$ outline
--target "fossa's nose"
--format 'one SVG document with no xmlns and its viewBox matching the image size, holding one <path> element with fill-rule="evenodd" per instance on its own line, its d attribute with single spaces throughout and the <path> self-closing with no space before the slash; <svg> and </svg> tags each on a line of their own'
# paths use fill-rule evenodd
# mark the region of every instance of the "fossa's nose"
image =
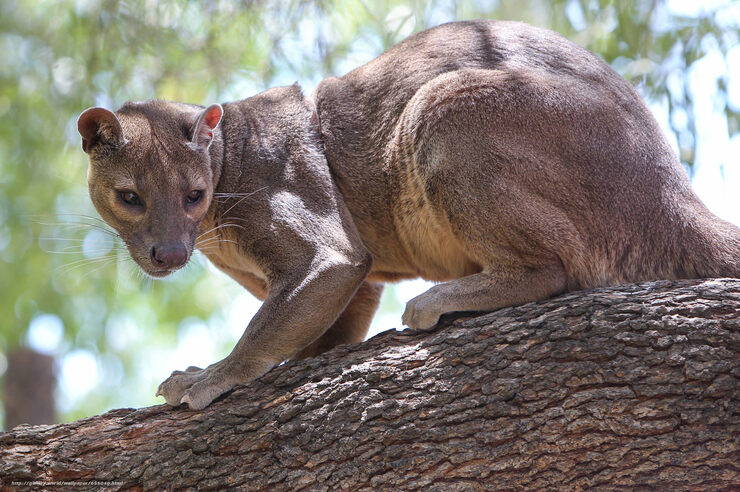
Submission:
<svg viewBox="0 0 740 492">
<path fill-rule="evenodd" d="M 184 244 L 180 242 L 172 242 L 153 246 L 151 250 L 151 259 L 154 266 L 169 269 L 174 269 L 180 267 L 185 264 L 188 258 L 187 250 Z"/>
</svg>

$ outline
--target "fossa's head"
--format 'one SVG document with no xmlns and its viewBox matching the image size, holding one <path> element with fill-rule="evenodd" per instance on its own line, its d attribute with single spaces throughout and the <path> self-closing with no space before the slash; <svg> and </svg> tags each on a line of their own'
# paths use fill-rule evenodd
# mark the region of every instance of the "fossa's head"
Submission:
<svg viewBox="0 0 740 492">
<path fill-rule="evenodd" d="M 82 113 L 77 122 L 83 149 L 90 157 L 87 177 L 90 195 L 94 205 L 105 221 L 118 232 L 133 258 L 146 273 L 154 277 L 163 277 L 185 265 L 192 254 L 200 224 L 208 211 L 220 170 L 211 164 L 209 149 L 212 144 L 220 145 L 216 130 L 224 111 L 219 104 L 204 109 L 196 106 L 162 101 L 148 101 L 140 103 L 127 103 L 114 113 L 99 107 L 91 108 Z"/>
</svg>

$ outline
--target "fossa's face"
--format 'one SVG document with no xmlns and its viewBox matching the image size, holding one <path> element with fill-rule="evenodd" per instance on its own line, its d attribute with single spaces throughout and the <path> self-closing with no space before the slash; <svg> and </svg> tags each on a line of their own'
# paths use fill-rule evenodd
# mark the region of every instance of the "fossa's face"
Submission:
<svg viewBox="0 0 740 492">
<path fill-rule="evenodd" d="M 200 111 L 194 112 L 191 107 L 159 102 L 152 108 L 140 108 L 135 105 L 125 105 L 115 114 L 97 107 L 83 113 L 79 121 L 80 132 L 83 137 L 83 148 L 90 156 L 87 178 L 90 195 L 94 205 L 102 217 L 119 235 L 128 248 L 131 256 L 145 273 L 153 277 L 163 277 L 184 266 L 191 256 L 201 224 L 209 208 L 213 195 L 213 177 L 208 150 L 213 131 L 221 116 L 221 106 L 213 106 L 211 117 L 204 118 Z"/>
</svg>

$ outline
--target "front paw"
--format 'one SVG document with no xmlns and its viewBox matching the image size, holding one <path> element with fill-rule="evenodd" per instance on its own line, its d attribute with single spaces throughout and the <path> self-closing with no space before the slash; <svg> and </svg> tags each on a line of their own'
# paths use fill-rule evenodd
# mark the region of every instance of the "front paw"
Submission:
<svg viewBox="0 0 740 492">
<path fill-rule="evenodd" d="M 265 373 L 280 361 L 270 358 L 257 358 L 241 356 L 229 357 L 204 369 L 191 366 L 185 371 L 174 371 L 169 378 L 160 384 L 156 396 L 163 396 L 169 405 L 176 406 L 186 402 L 192 410 L 201 410 L 210 404 L 214 399 L 228 391 L 238 384 L 245 384 L 250 382 Z"/>
<path fill-rule="evenodd" d="M 439 305 L 432 292 L 428 291 L 408 301 L 402 319 L 403 324 L 413 329 L 420 330 L 427 330 L 433 328 L 437 323 L 440 316 L 445 312 L 440 310 Z"/>
<path fill-rule="evenodd" d="M 187 403 L 191 409 L 196 410 L 202 409 L 209 405 L 215 398 L 228 391 L 237 383 L 219 364 L 215 364 L 205 369 L 200 369 L 191 365 L 186 371 L 174 371 L 171 376 L 159 385 L 156 396 L 163 396 L 169 405 L 176 406 L 182 403 Z"/>
</svg>

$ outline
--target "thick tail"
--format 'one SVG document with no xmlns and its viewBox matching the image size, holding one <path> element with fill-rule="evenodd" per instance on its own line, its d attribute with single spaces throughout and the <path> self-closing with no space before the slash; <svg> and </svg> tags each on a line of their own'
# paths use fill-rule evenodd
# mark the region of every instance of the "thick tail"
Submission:
<svg viewBox="0 0 740 492">
<path fill-rule="evenodd" d="M 713 216 L 700 222 L 701 227 L 694 236 L 697 240 L 691 244 L 686 244 L 684 250 L 687 256 L 683 266 L 686 271 L 683 277 L 708 278 L 727 277 L 740 278 L 740 228 L 728 222 Z"/>
</svg>

